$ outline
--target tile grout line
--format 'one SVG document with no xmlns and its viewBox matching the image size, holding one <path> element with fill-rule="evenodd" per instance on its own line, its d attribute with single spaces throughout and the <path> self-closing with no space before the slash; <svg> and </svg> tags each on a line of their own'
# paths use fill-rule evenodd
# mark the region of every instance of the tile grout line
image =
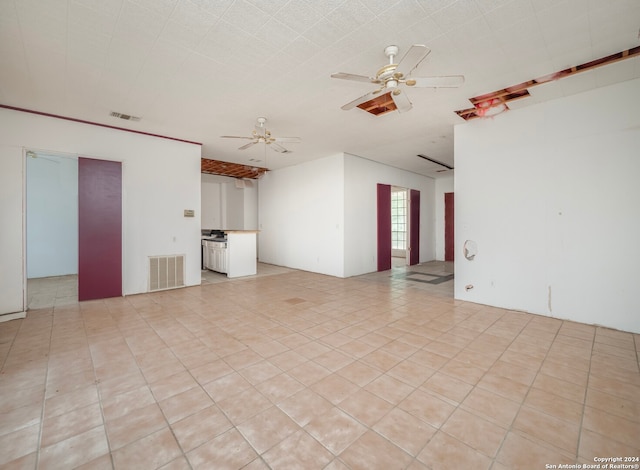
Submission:
<svg viewBox="0 0 640 470">
<path fill-rule="evenodd" d="M 51 311 L 49 341 L 47 359 L 47 366 L 45 374 L 43 387 L 44 391 L 42 401 L 41 415 L 39 429 L 36 452 L 36 468 L 39 468 L 42 447 L 41 447 L 44 428 L 46 407 L 47 395 L 47 386 L 49 371 L 49 364 L 51 360 L 51 348 L 54 325 L 55 310 L 52 306 Z M 24 321 L 21 325 L 20 330 L 24 327 L 25 323 Z"/>
<path fill-rule="evenodd" d="M 85 314 L 81 306 L 79 308 L 79 312 L 82 319 L 83 328 L 87 339 L 87 347 L 89 350 L 89 354 L 91 358 L 93 373 L 94 383 L 96 387 L 96 391 L 98 398 L 101 416 L 104 429 L 104 433 L 110 462 L 113 469 L 115 468 L 115 464 L 111 444 L 107 430 L 107 424 L 104 412 L 104 405 L 101 391 L 99 385 L 101 383 L 96 374 L 96 364 L 94 360 L 94 355 L 90 346 L 89 336 L 87 334 L 87 328 Z"/>
<path fill-rule="evenodd" d="M 589 359 L 589 368 L 587 376 L 587 380 L 585 385 L 585 389 L 583 397 L 582 411 L 579 424 L 578 433 L 578 438 L 576 452 L 576 458 L 575 462 L 577 463 L 580 455 L 580 446 L 582 439 L 582 435 L 585 412 L 587 407 L 586 401 L 589 390 L 589 383 L 591 379 L 591 370 L 593 358 L 594 349 L 598 328 L 596 327 L 593 332 L 593 336 L 591 344 L 591 351 Z"/>
<path fill-rule="evenodd" d="M 531 321 L 529 318 L 526 323 L 521 327 L 518 333 L 511 341 L 500 355 L 493 361 L 492 366 L 487 369 L 483 374 L 481 378 L 474 384 L 472 388 L 467 394 L 463 400 L 464 401 L 472 391 L 476 389 L 477 385 L 495 364 L 504 354 L 510 346 L 514 343 L 516 339 L 522 332 Z M 496 460 L 513 423 L 515 420 L 515 416 L 512 421 L 511 425 L 506 431 L 493 457 L 490 457 L 491 465 L 490 463 L 489 469 L 496 465 L 497 460 Z M 505 316 L 504 311 L 501 316 L 495 320 L 483 330 L 481 334 L 486 332 L 489 328 L 497 323 L 501 318 Z M 462 401 L 456 406 L 456 410 L 462 405 Z M 458 356 L 456 355 L 447 362 L 448 363 L 453 359 Z M 441 431 L 444 432 L 450 436 L 446 431 Z M 519 405 L 521 406 L 524 401 L 523 397 L 523 402 Z M 452 435 L 454 439 L 458 439 Z M 481 453 L 483 453 L 475 449 L 473 449 Z M 459 408 L 465 411 L 464 408 Z M 467 346 L 463 351 L 469 347 Z M 446 372 L 442 372 L 447 375 Z M 446 420 L 444 424 L 442 425 L 446 424 Z"/>
<path fill-rule="evenodd" d="M 496 452 L 492 467 L 497 463 L 502 464 L 497 459 L 498 456 L 503 447 L 509 433 L 517 434 L 517 430 L 513 426 L 521 412 L 527 398 L 544 363 L 549 355 L 550 350 L 554 343 L 564 322 L 563 320 L 561 324 L 557 329 L 553 340 L 548 347 L 544 358 L 540 363 L 534 377 L 531 382 L 527 387 L 527 390 L 519 405 L 518 410 L 511 422 Z M 534 317 L 532 317 L 522 329 L 516 338 L 520 335 L 526 326 L 530 325 Z M 511 344 L 513 344 L 514 339 Z"/>
</svg>

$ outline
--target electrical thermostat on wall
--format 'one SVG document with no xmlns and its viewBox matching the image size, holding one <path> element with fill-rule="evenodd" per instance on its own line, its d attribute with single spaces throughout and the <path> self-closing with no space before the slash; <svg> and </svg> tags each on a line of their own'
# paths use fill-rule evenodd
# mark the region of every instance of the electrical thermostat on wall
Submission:
<svg viewBox="0 0 640 470">
<path fill-rule="evenodd" d="M 194 217 L 195 215 L 195 211 L 193 210 L 189 210 L 185 209 L 184 212 L 184 217 Z"/>
</svg>

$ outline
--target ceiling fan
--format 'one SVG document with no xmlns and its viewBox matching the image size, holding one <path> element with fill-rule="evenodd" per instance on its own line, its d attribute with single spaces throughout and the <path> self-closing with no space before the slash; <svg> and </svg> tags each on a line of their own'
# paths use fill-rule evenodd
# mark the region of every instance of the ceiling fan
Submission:
<svg viewBox="0 0 640 470">
<path fill-rule="evenodd" d="M 385 48 L 384 53 L 389 59 L 389 63 L 379 69 L 374 77 L 344 73 L 334 73 L 330 77 L 341 79 L 379 84 L 379 88 L 342 106 L 342 110 L 349 110 L 379 96 L 389 93 L 395 105 L 399 112 L 407 111 L 412 108 L 411 102 L 403 91 L 401 86 L 424 88 L 452 88 L 461 86 L 465 80 L 463 75 L 427 77 L 410 77 L 412 72 L 426 57 L 431 51 L 427 46 L 418 44 L 411 47 L 399 62 L 395 64 L 395 58 L 399 50 L 398 46 L 392 45 Z"/>
<path fill-rule="evenodd" d="M 270 131 L 266 129 L 266 125 L 267 119 L 264 117 L 258 117 L 256 123 L 255 128 L 252 132 L 252 136 L 248 137 L 238 136 L 220 136 L 223 138 L 229 138 L 250 140 L 250 142 L 238 148 L 240 150 L 245 150 L 257 144 L 262 142 L 271 147 L 275 151 L 281 153 L 290 153 L 292 152 L 278 143 L 280 142 L 287 143 L 300 143 L 300 137 L 273 137 Z"/>
</svg>

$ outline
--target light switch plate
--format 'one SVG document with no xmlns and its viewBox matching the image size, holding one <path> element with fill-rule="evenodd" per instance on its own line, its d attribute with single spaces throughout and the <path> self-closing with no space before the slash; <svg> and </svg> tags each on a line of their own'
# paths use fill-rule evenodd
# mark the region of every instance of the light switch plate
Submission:
<svg viewBox="0 0 640 470">
<path fill-rule="evenodd" d="M 195 216 L 195 212 L 194 210 L 190 210 L 186 209 L 184 211 L 184 217 L 193 217 Z"/>
</svg>

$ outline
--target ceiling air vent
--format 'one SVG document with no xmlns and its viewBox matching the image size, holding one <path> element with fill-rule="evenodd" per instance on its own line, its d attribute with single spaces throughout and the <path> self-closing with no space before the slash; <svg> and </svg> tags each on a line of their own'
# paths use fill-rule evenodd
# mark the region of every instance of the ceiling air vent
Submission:
<svg viewBox="0 0 640 470">
<path fill-rule="evenodd" d="M 125 114 L 116 112 L 112 112 L 111 111 L 110 116 L 130 121 L 139 121 L 142 119 L 139 117 Z"/>
</svg>

